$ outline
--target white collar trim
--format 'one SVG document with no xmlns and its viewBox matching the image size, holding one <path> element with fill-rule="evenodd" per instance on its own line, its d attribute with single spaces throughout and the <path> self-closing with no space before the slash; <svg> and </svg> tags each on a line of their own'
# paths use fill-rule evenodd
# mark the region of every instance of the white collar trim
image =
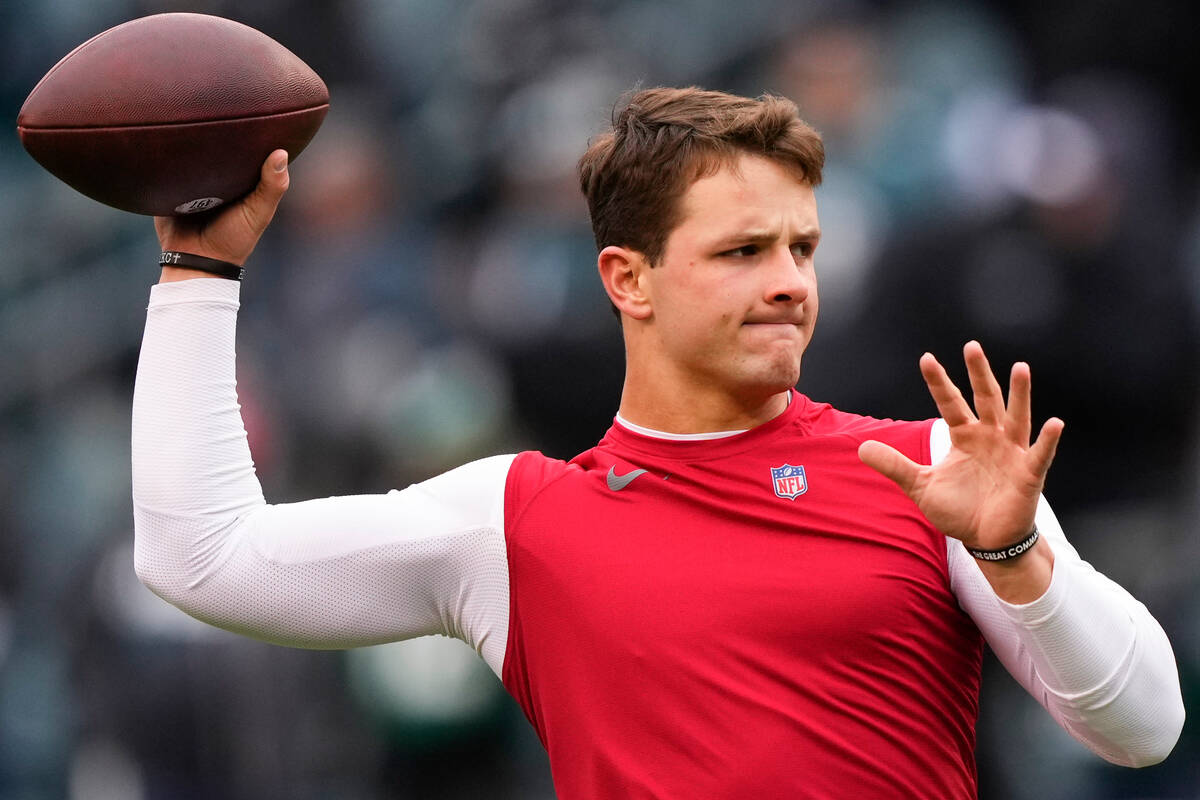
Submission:
<svg viewBox="0 0 1200 800">
<path fill-rule="evenodd" d="M 664 440 L 679 441 L 701 441 L 725 438 L 746 432 L 743 430 L 723 431 L 686 434 L 672 433 L 659 431 L 634 424 L 625 419 L 618 413 L 615 418 L 616 422 L 622 426 L 634 432 L 645 436 Z"/>
<path fill-rule="evenodd" d="M 630 422 L 617 413 L 614 420 L 622 426 L 634 432 L 648 437 L 673 441 L 702 441 L 726 438 L 746 432 L 750 429 L 684 434 L 664 432 L 644 427 Z M 787 397 L 789 407 L 792 399 L 790 391 Z"/>
</svg>

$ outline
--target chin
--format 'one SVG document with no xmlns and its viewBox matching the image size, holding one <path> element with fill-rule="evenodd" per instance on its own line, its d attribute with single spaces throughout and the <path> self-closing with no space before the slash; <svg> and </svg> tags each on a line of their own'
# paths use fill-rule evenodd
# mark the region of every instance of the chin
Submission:
<svg viewBox="0 0 1200 800">
<path fill-rule="evenodd" d="M 802 363 L 801 354 L 793 353 L 789 353 L 773 361 L 767 370 L 767 379 L 782 390 L 790 389 L 798 383 L 802 370 Z"/>
<path fill-rule="evenodd" d="M 797 361 L 793 363 L 771 365 L 770 369 L 764 369 L 760 374 L 750 377 L 747 382 L 747 388 L 765 396 L 769 396 L 788 391 L 795 387 L 799 381 L 801 373 L 801 364 Z"/>
</svg>

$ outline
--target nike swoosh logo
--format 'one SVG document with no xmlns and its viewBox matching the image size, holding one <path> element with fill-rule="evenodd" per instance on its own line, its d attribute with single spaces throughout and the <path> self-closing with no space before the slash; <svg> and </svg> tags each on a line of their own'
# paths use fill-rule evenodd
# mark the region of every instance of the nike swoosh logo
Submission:
<svg viewBox="0 0 1200 800">
<path fill-rule="evenodd" d="M 607 485 L 610 490 L 619 491 L 623 489 L 627 486 L 635 479 L 648 471 L 644 469 L 636 469 L 624 475 L 618 475 L 615 471 L 615 466 L 611 466 L 606 478 Z"/>
</svg>

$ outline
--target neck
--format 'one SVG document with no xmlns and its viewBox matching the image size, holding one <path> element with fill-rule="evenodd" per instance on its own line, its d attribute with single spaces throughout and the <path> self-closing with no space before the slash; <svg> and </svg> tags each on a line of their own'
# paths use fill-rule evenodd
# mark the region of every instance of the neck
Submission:
<svg viewBox="0 0 1200 800">
<path fill-rule="evenodd" d="M 789 403 L 790 389 L 735 395 L 716 391 L 710 386 L 693 386 L 681 391 L 662 392 L 659 388 L 665 386 L 665 382 L 637 382 L 627 373 L 618 414 L 624 419 L 642 427 L 665 433 L 692 434 L 747 430 L 774 419 L 786 409 Z"/>
</svg>

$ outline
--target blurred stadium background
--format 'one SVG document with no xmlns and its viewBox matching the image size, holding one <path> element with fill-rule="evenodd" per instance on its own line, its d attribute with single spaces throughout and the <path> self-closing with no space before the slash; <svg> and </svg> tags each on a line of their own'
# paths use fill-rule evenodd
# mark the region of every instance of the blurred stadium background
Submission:
<svg viewBox="0 0 1200 800">
<path fill-rule="evenodd" d="M 11 131 L 0 142 L 0 798 L 148 800 L 230 798 L 553 798 L 544 753 L 514 704 L 464 645 L 435 639 L 345 653 L 288 651 L 194 624 L 139 586 L 131 569 L 129 417 L 133 373 L 157 249 L 150 220 L 104 208 L 60 185 L 23 153 L 13 127 L 20 104 L 41 75 L 74 46 L 107 27 L 147 13 L 188 10 L 225 15 L 264 30 L 308 61 L 330 84 L 334 110 L 293 171 L 293 189 L 248 270 L 240 335 L 240 387 L 259 472 L 272 501 L 398 488 L 474 457 L 532 447 L 566 458 L 591 445 L 612 420 L 622 372 L 619 336 L 594 273 L 594 251 L 572 165 L 621 92 L 634 85 L 697 84 L 748 94 L 788 94 L 827 138 L 828 173 L 820 192 L 822 321 L 800 388 L 849 410 L 905 418 L 932 414 L 915 363 L 926 348 L 953 362 L 963 341 L 978 336 L 998 365 L 1025 358 L 1033 364 L 1037 413 L 1066 418 L 1066 436 L 1046 491 L 1082 554 L 1145 601 L 1173 637 L 1192 719 L 1200 712 L 1200 444 L 1197 440 L 1200 193 L 1192 87 L 1200 70 L 1195 4 L 1165 0 L 853 3 L 810 0 L 340 0 L 196 0 L 7 0 L 0 7 L 0 101 Z M 1136 772 L 1107 766 L 1074 743 L 990 661 L 978 735 L 982 798 L 1200 798 L 1200 748 L 1194 723 L 1165 764 Z"/>
</svg>

